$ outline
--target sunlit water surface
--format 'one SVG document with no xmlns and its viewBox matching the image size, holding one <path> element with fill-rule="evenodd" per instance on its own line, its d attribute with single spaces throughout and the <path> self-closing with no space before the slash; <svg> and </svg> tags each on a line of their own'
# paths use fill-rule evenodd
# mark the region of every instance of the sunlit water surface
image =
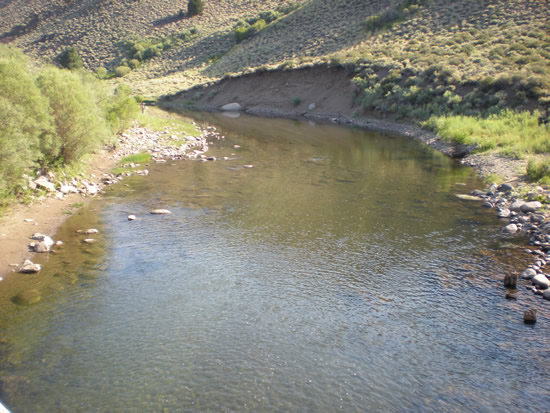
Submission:
<svg viewBox="0 0 550 413">
<path fill-rule="evenodd" d="M 14 412 L 303 411 L 542 411 L 550 409 L 550 325 L 544 303 L 520 287 L 518 302 L 506 302 L 502 281 L 504 273 L 520 270 L 528 258 L 518 251 L 522 240 L 505 238 L 493 213 L 454 196 L 481 186 L 472 171 L 415 142 L 355 130 L 290 121 L 219 117 L 210 119 L 227 138 L 213 144 L 210 154 L 231 160 L 211 162 L 180 161 L 150 166 L 150 176 L 129 178 L 68 221 L 55 237 L 66 242 L 60 253 L 41 258 L 46 268 L 37 276 L 27 276 L 27 285 L 41 290 L 43 300 L 30 307 L 17 306 L 5 297 L 2 306 L 2 399 Z M 539 322 L 533 327 L 523 325 L 521 312 L 533 303 L 539 307 Z M 98 243 L 86 246 L 76 229 L 99 228 Z M 170 208 L 172 215 L 158 216 L 147 214 L 153 208 Z M 137 221 L 127 222 L 127 214 L 137 214 Z"/>
</svg>

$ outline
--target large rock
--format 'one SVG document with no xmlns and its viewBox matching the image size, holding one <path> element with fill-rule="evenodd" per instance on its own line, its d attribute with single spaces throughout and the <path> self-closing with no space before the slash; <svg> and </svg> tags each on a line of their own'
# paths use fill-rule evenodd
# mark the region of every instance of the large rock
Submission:
<svg viewBox="0 0 550 413">
<path fill-rule="evenodd" d="M 550 282 L 547 277 L 543 274 L 538 274 L 532 278 L 532 283 L 541 289 L 548 289 L 550 286 Z"/>
<path fill-rule="evenodd" d="M 527 268 L 522 274 L 522 278 L 529 280 L 533 279 L 537 274 L 538 273 L 534 270 L 530 268 Z"/>
<path fill-rule="evenodd" d="M 62 185 L 59 190 L 62 193 L 66 195 L 70 193 L 77 193 L 78 191 L 79 190 L 75 187 L 70 185 Z"/>
<path fill-rule="evenodd" d="M 35 264 L 33 263 L 29 260 L 25 260 L 21 267 L 19 272 L 24 273 L 35 273 L 40 272 L 41 268 L 40 264 Z"/>
<path fill-rule="evenodd" d="M 515 211 L 520 211 L 521 207 L 525 204 L 525 201 L 520 199 L 518 199 L 513 202 L 510 207 L 510 210 Z"/>
<path fill-rule="evenodd" d="M 50 250 L 50 245 L 48 244 L 44 241 L 39 241 L 37 242 L 33 242 L 29 244 L 29 246 L 34 252 L 41 253 L 49 252 Z"/>
<path fill-rule="evenodd" d="M 233 102 L 233 103 L 226 104 L 221 107 L 221 110 L 224 111 L 240 111 L 241 109 L 241 105 L 238 103 L 237 102 Z"/>
<path fill-rule="evenodd" d="M 31 239 L 44 242 L 50 247 L 54 245 L 54 241 L 48 236 L 40 233 L 36 233 L 32 235 Z"/>
<path fill-rule="evenodd" d="M 531 201 L 533 202 L 529 202 L 522 204 L 520 208 L 521 212 L 526 213 L 531 213 L 535 212 L 542 207 L 541 203 L 537 201 Z"/>
<path fill-rule="evenodd" d="M 509 192 L 513 190 L 513 186 L 512 185 L 507 183 L 503 183 L 498 187 L 498 191 L 503 192 Z"/>
<path fill-rule="evenodd" d="M 42 176 L 37 179 L 34 182 L 37 186 L 48 191 L 54 192 L 56 191 L 55 186 L 55 185 L 48 180 L 45 176 Z"/>
</svg>

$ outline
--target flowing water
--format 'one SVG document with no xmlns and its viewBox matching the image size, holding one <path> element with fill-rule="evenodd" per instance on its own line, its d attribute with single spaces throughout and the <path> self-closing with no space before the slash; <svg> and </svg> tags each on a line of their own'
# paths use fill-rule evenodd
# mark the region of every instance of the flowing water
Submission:
<svg viewBox="0 0 550 413">
<path fill-rule="evenodd" d="M 506 302 L 502 279 L 505 272 L 519 271 L 528 261 L 520 249 L 522 238 L 504 238 L 493 212 L 455 197 L 482 185 L 471 170 L 415 142 L 356 130 L 282 120 L 210 117 L 227 139 L 213 144 L 210 153 L 230 160 L 211 162 L 177 161 L 150 166 L 150 176 L 129 178 L 66 222 L 55 237 L 66 243 L 59 253 L 40 257 L 45 267 L 38 276 L 25 276 L 26 287 L 40 290 L 42 301 L 29 307 L 14 305 L 7 293 L 0 293 L 2 400 L 16 413 L 24 412 L 335 411 L 542 411 L 550 409 L 550 343 L 548 305 L 521 287 L 518 302 Z M 522 311 L 532 305 L 539 307 L 539 321 L 534 327 L 522 324 Z M 96 244 L 85 245 L 77 229 L 99 228 Z M 161 216 L 147 214 L 153 208 L 169 208 L 173 214 Z M 137 214 L 137 221 L 127 222 L 128 214 Z"/>
</svg>

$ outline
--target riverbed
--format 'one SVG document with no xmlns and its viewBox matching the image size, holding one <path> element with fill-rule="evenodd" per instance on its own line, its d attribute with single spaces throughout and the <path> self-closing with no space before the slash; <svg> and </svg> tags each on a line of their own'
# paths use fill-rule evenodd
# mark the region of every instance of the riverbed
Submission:
<svg viewBox="0 0 550 413">
<path fill-rule="evenodd" d="M 40 290 L 41 301 L 31 306 L 20 306 L 1 296 L 2 334 L 1 355 L 2 399 L 14 412 L 87 411 L 381 411 L 544 411 L 550 404 L 549 313 L 540 298 L 520 290 L 517 301 L 506 301 L 502 280 L 505 273 L 522 271 L 528 259 L 521 251 L 522 237 L 504 237 L 494 213 L 455 196 L 484 186 L 472 170 L 415 141 L 346 128 L 295 121 L 204 114 L 199 120 L 216 126 L 224 138 L 211 144 L 209 153 L 216 161 L 175 161 L 149 165 L 150 176 L 133 176 L 112 187 L 65 223 L 54 237 L 65 244 L 56 254 L 39 257 L 44 269 L 39 275 L 25 276 L 25 287 Z M 536 326 L 523 325 L 522 311 L 532 305 L 540 309 Z M 95 243 L 87 244 L 78 230 L 99 229 Z M 170 209 L 170 215 L 149 215 L 154 208 Z M 138 217 L 128 222 L 129 213 Z"/>
</svg>

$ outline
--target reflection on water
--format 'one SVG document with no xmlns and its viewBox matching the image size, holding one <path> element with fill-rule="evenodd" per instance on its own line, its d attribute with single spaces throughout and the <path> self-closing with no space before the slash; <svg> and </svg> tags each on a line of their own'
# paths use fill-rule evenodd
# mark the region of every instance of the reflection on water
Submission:
<svg viewBox="0 0 550 413">
<path fill-rule="evenodd" d="M 548 385 L 548 316 L 544 309 L 535 328 L 522 325 L 521 311 L 538 299 L 520 292 L 518 302 L 506 303 L 501 281 L 503 273 L 519 270 L 524 262 L 514 243 L 497 233 L 498 223 L 491 213 L 454 197 L 479 185 L 471 171 L 414 142 L 348 129 L 297 122 L 240 117 L 221 117 L 209 118 L 228 138 L 213 145 L 212 154 L 230 161 L 204 162 L 183 161 L 151 166 L 149 177 L 132 177 L 66 223 L 55 238 L 66 241 L 62 251 L 45 259 L 45 270 L 31 282 L 43 293 L 41 302 L 29 307 L 16 306 L 5 293 L 2 299 L 2 397 L 16 412 L 61 411 L 449 411 L 545 410 L 550 404 Z M 99 228 L 97 244 L 84 245 L 77 229 Z M 169 208 L 173 214 L 159 217 L 147 213 L 153 208 Z M 129 223 L 127 214 L 137 214 L 138 220 Z"/>
</svg>

